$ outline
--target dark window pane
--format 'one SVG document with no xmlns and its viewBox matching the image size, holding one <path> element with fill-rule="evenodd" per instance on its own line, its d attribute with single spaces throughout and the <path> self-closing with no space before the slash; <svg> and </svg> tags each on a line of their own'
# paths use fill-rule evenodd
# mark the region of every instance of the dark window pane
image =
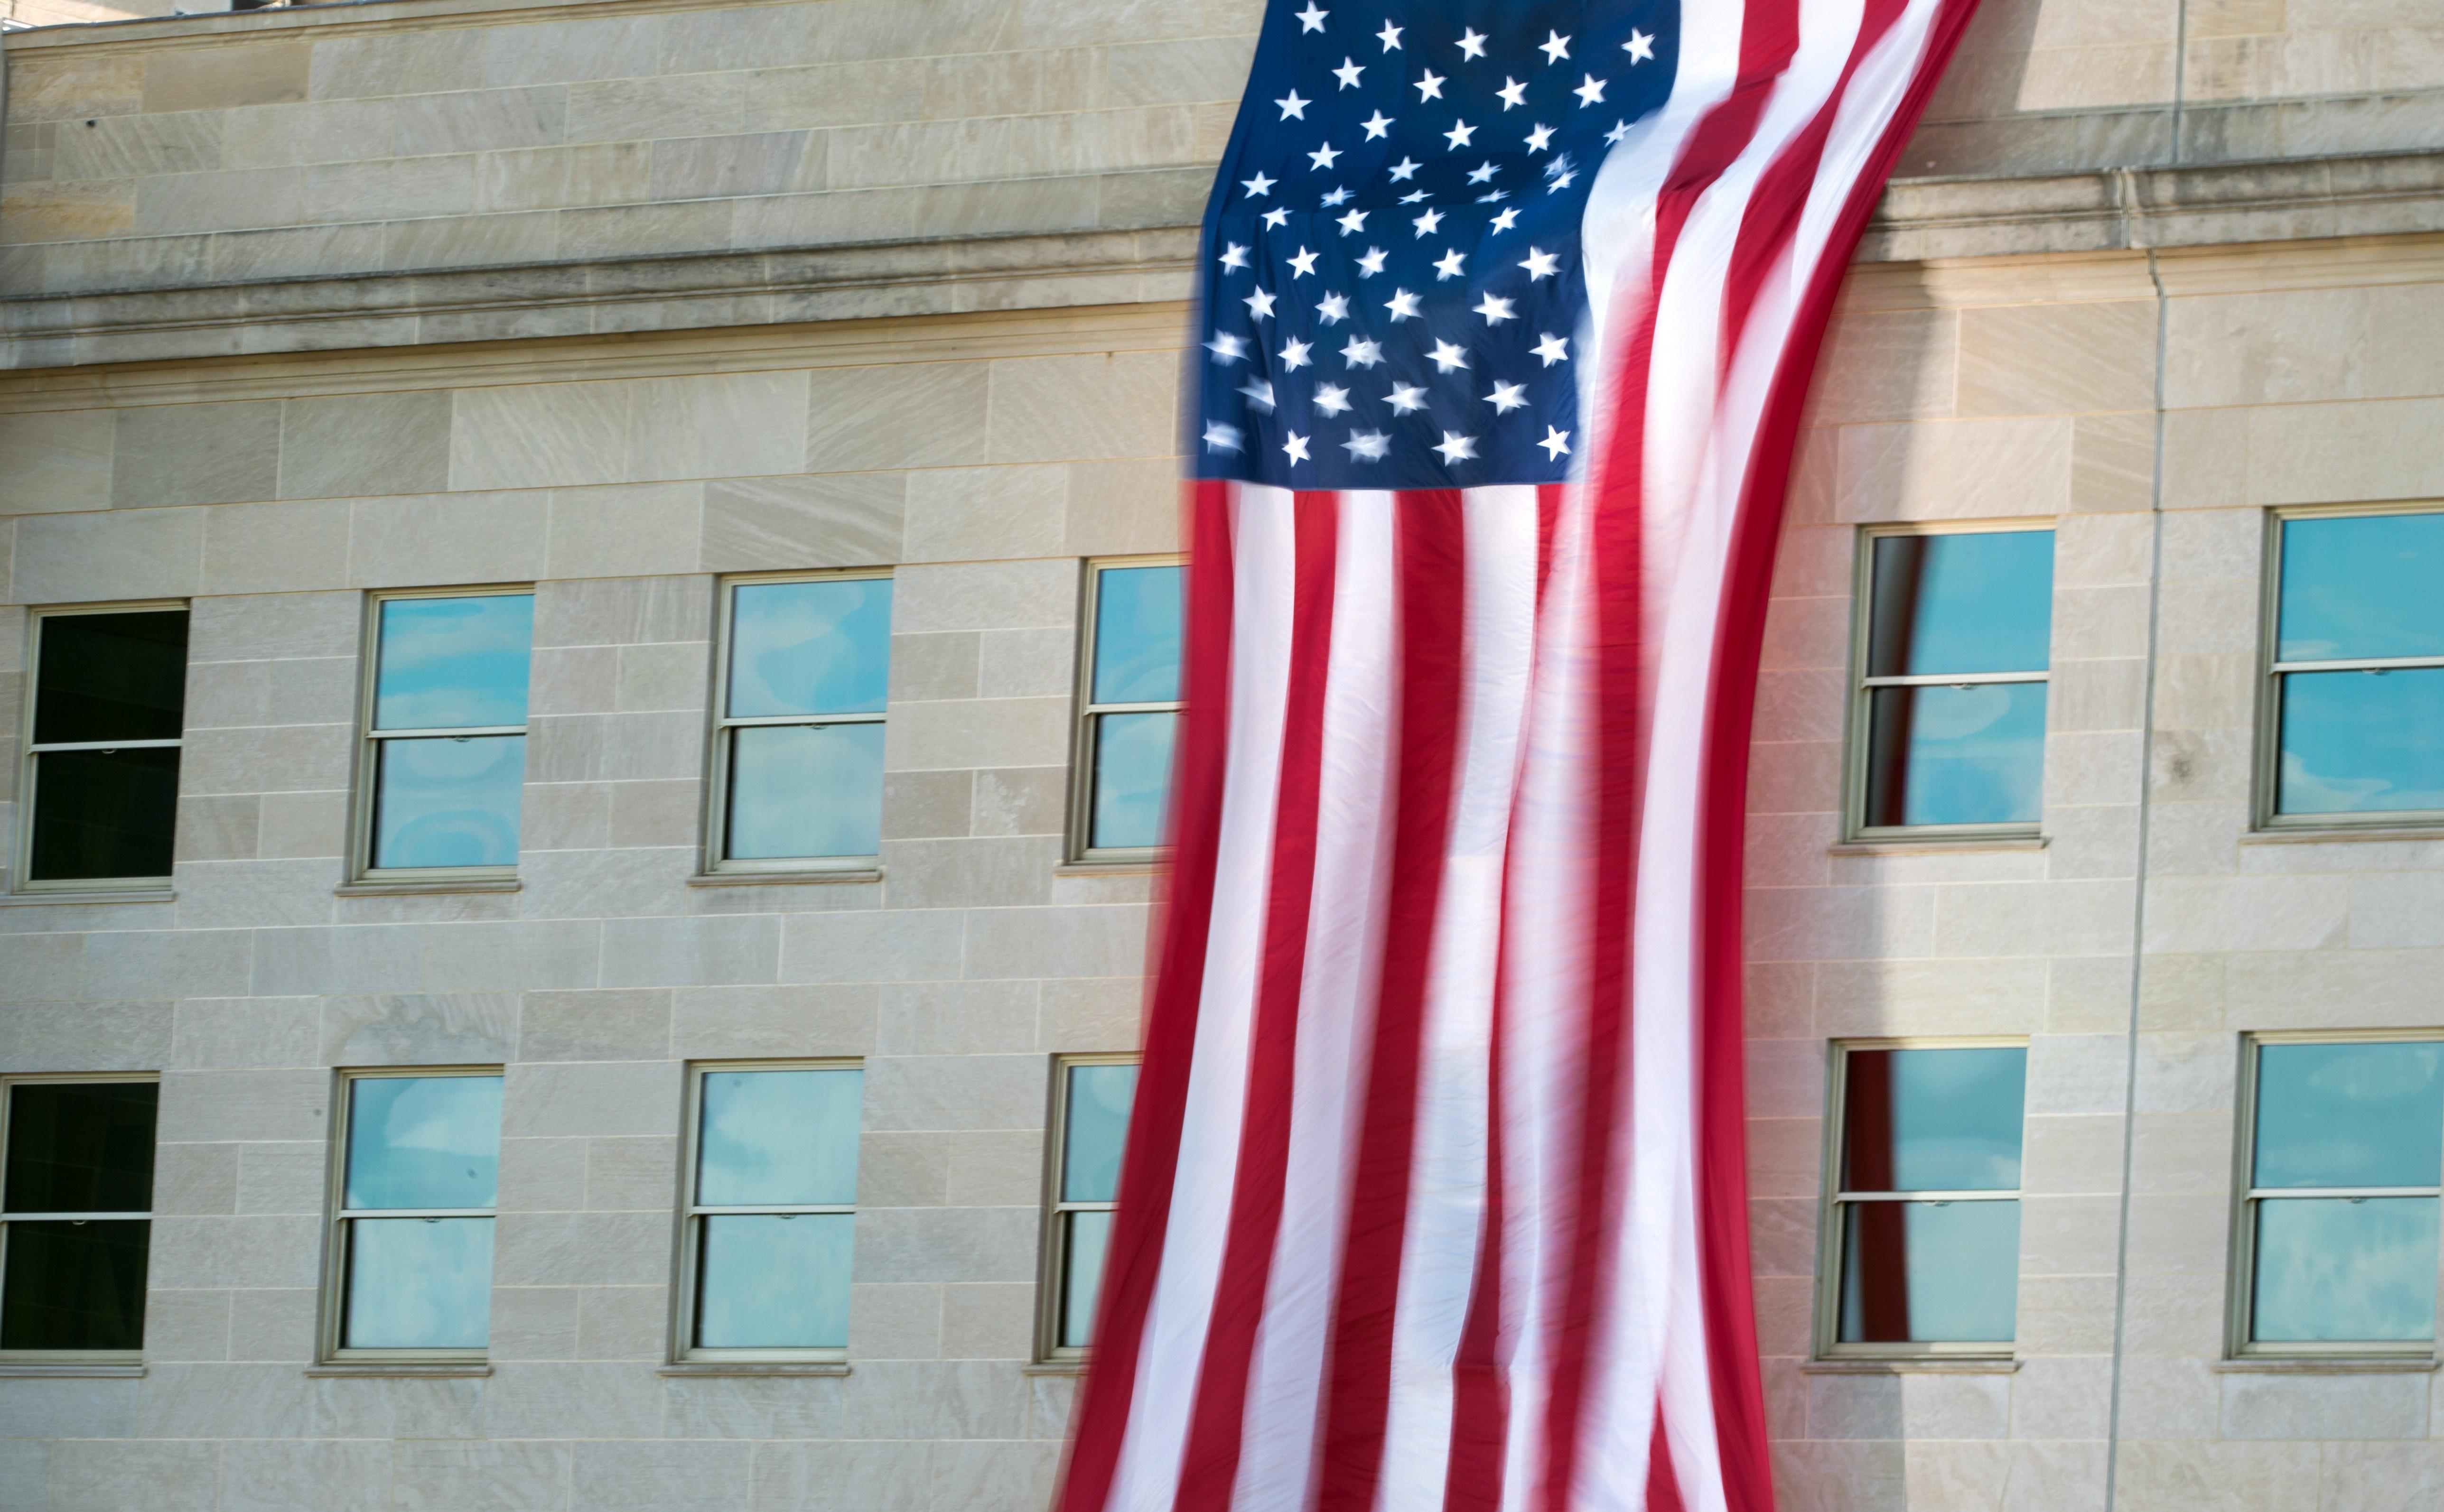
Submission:
<svg viewBox="0 0 2444 1512">
<path fill-rule="evenodd" d="M 1178 565 L 1102 569 L 1099 574 L 1091 702 L 1100 704 L 1169 702 L 1179 698 L 1183 570 Z"/>
<path fill-rule="evenodd" d="M 151 1082 L 84 1083 L 21 1082 L 9 1089 L 6 1174 L 0 1208 L 16 1213 L 150 1211 L 158 1086 Z"/>
<path fill-rule="evenodd" d="M 702 1219 L 696 1346 L 704 1348 L 845 1348 L 855 1218 L 851 1214 L 714 1215 Z"/>
<path fill-rule="evenodd" d="M 1168 788 L 1178 714 L 1166 712 L 1098 715 L 1095 719 L 1092 810 L 1089 845 L 1100 848 L 1152 847 L 1163 842 L 1168 804 Z"/>
<path fill-rule="evenodd" d="M 2416 1341 L 2434 1337 L 2438 1229 L 2436 1198 L 2274 1199 L 2259 1203 L 2250 1337 L 2260 1341 Z"/>
<path fill-rule="evenodd" d="M 878 853 L 881 801 L 884 726 L 879 723 L 749 727 L 732 729 L 726 856 L 734 859 L 872 856 Z"/>
<path fill-rule="evenodd" d="M 33 737 L 36 744 L 179 738 L 181 731 L 189 616 L 184 610 L 45 617 L 40 628 L 40 659 Z"/>
<path fill-rule="evenodd" d="M 1139 1068 L 1133 1064 L 1075 1065 L 1067 1071 L 1066 1126 L 1063 1154 L 1062 1202 L 1108 1202 L 1116 1199 L 1118 1177 Z"/>
<path fill-rule="evenodd" d="M 412 1219 L 355 1220 L 349 1224 L 349 1266 L 342 1344 L 349 1348 L 476 1350 L 488 1343 L 494 1221 L 489 1218 Z"/>
<path fill-rule="evenodd" d="M 141 1346 L 149 1222 L 11 1222 L 5 1226 L 6 1275 L 0 1278 L 0 1350 L 136 1350 Z"/>
<path fill-rule="evenodd" d="M 2287 520 L 2283 526 L 2283 556 L 2277 659 L 2287 661 L 2444 655 L 2444 597 L 2435 590 L 2444 580 L 2444 513 Z"/>
<path fill-rule="evenodd" d="M 2438 1185 L 2444 1174 L 2444 1042 L 2361 1042 L 2262 1045 L 2258 1050 L 2257 1111 L 2252 1185 L 2262 1188 L 2323 1188 Z"/>
<path fill-rule="evenodd" d="M 842 1069 L 762 1072 L 712 1072 L 704 1076 L 696 1202 L 707 1207 L 850 1205 L 855 1202 L 862 1073 Z"/>
<path fill-rule="evenodd" d="M 1848 1205 L 1839 1337 L 1842 1342 L 2004 1342 L 2014 1338 L 2020 1209 L 2017 1200 L 1938 1203 L 1871 1203 Z"/>
<path fill-rule="evenodd" d="M 2020 1046 L 1853 1051 L 1845 1055 L 1843 1190 L 1865 1191 L 2015 1189 L 2020 1184 L 2026 1050 Z"/>
<path fill-rule="evenodd" d="M 40 752 L 33 758 L 35 796 L 28 875 L 33 881 L 164 877 L 172 873 L 179 750 L 176 747 Z"/>
<path fill-rule="evenodd" d="M 2283 697 L 2278 810 L 2287 814 L 2444 810 L 2444 669 L 2395 669 L 2288 674 L 2281 678 Z"/>
<path fill-rule="evenodd" d="M 350 1091 L 349 1139 L 343 1205 L 349 1208 L 479 1208 L 492 1206 L 497 1189 L 502 1079 L 497 1076 L 370 1077 L 354 1079 Z"/>
<path fill-rule="evenodd" d="M 2023 683 L 1879 688 L 1870 691 L 1870 725 L 1865 822 L 1871 826 L 2035 822 L 2041 817 L 2046 684 Z"/>
<path fill-rule="evenodd" d="M 2042 671 L 2048 667 L 2053 535 L 2050 531 L 1950 533 L 1879 537 L 1873 544 L 1869 673 L 1870 676 Z"/>
<path fill-rule="evenodd" d="M 1062 1347 L 1083 1347 L 1089 1345 L 1114 1214 L 1108 1210 L 1090 1210 L 1066 1213 L 1065 1251 L 1058 1341 Z"/>
<path fill-rule="evenodd" d="M 507 866 L 514 863 L 518 854 L 526 736 L 510 735 L 380 741 L 371 862 L 377 868 Z"/>
<path fill-rule="evenodd" d="M 747 718 L 812 713 L 879 712 L 885 708 L 893 583 L 887 578 L 741 585 L 735 591 L 730 661 L 729 717 Z"/>
<path fill-rule="evenodd" d="M 375 728 L 383 730 L 517 726 L 526 724 L 533 618 L 532 595 L 384 600 L 380 608 Z"/>
</svg>

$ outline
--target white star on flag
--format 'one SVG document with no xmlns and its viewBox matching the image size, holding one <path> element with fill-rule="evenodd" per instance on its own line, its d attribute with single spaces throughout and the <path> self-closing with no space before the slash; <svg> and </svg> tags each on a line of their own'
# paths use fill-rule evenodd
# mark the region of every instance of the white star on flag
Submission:
<svg viewBox="0 0 2444 1512">
<path fill-rule="evenodd" d="M 1382 249 L 1370 247 L 1367 252 L 1357 259 L 1361 278 L 1371 277 L 1383 271 L 1387 252 Z"/>
<path fill-rule="evenodd" d="M 1342 443 L 1343 449 L 1349 452 L 1353 461 L 1370 462 L 1382 460 L 1388 452 L 1388 436 L 1380 431 L 1352 432 L 1348 440 Z"/>
<path fill-rule="evenodd" d="M 1242 360 L 1246 357 L 1247 344 L 1245 339 L 1230 333 L 1217 331 L 1213 340 L 1205 344 L 1214 355 L 1214 360 L 1226 363 Z"/>
<path fill-rule="evenodd" d="M 1237 452 L 1242 448 L 1241 432 L 1238 427 L 1216 421 L 1208 423 L 1202 438 L 1209 450 Z"/>
<path fill-rule="evenodd" d="M 1378 341 L 1353 335 L 1341 352 L 1345 366 L 1370 368 L 1382 362 L 1381 347 Z"/>
<path fill-rule="evenodd" d="M 1443 257 L 1435 262 L 1438 282 L 1462 275 L 1465 254 L 1455 249 L 1448 249 Z"/>
<path fill-rule="evenodd" d="M 1422 238 L 1438 229 L 1443 217 L 1439 211 L 1428 210 L 1415 218 L 1413 222 L 1417 238 Z"/>
<path fill-rule="evenodd" d="M 1278 207 L 1266 212 L 1262 218 L 1263 223 L 1269 229 L 1279 229 L 1286 224 L 1289 212 L 1284 208 Z"/>
<path fill-rule="evenodd" d="M 1276 403 L 1273 387 L 1269 380 L 1252 378 L 1237 391 L 1264 413 L 1272 413 L 1276 407 Z"/>
<path fill-rule="evenodd" d="M 1341 154 L 1326 141 L 1318 149 L 1307 154 L 1314 166 L 1313 171 L 1321 171 L 1331 167 Z"/>
<path fill-rule="evenodd" d="M 1536 46 L 1547 54 L 1548 65 L 1569 58 L 1568 44 L 1571 39 L 1548 28 L 1548 37 L 1545 43 Z"/>
<path fill-rule="evenodd" d="M 1450 150 L 1455 151 L 1471 144 L 1474 127 L 1464 120 L 1458 120 L 1452 130 L 1443 134 L 1451 145 Z"/>
<path fill-rule="evenodd" d="M 1532 283 L 1558 273 L 1559 259 L 1556 254 L 1545 252 L 1532 246 L 1528 249 L 1528 257 L 1516 265 L 1528 272 Z"/>
<path fill-rule="evenodd" d="M 1320 203 L 1323 208 L 1331 208 L 1336 207 L 1352 197 L 1351 192 L 1344 187 L 1337 187 L 1322 196 Z"/>
<path fill-rule="evenodd" d="M 1497 171 L 1496 166 L 1489 160 L 1480 164 L 1478 168 L 1471 171 L 1468 175 L 1468 181 L 1472 183 L 1482 183 L 1490 180 Z"/>
<path fill-rule="evenodd" d="M 1546 435 L 1535 444 L 1546 450 L 1548 454 L 1548 460 L 1557 460 L 1562 455 L 1569 453 L 1568 438 L 1570 433 L 1548 425 Z"/>
<path fill-rule="evenodd" d="M 1287 368 L 1292 370 L 1308 365 L 1312 343 L 1291 339 L 1278 354 Z"/>
<path fill-rule="evenodd" d="M 1490 229 L 1496 231 L 1513 229 L 1519 211 L 1514 207 L 1505 209 L 1493 217 Z"/>
<path fill-rule="evenodd" d="M 1361 122 L 1366 133 L 1366 139 L 1374 139 L 1385 138 L 1391 125 L 1395 123 L 1395 118 L 1387 118 L 1378 109 L 1370 120 Z"/>
<path fill-rule="evenodd" d="M 1422 189 L 1401 196 L 1398 202 L 1403 205 L 1417 203 L 1424 201 L 1430 196 Z"/>
<path fill-rule="evenodd" d="M 1501 100 L 1506 112 L 1524 103 L 1524 97 L 1527 85 L 1506 75 L 1505 85 L 1495 92 Z"/>
<path fill-rule="evenodd" d="M 1629 40 L 1622 45 L 1622 49 L 1630 54 L 1633 64 L 1654 60 L 1654 46 L 1655 37 L 1633 27 Z"/>
<path fill-rule="evenodd" d="M 1342 233 L 1345 236 L 1363 230 L 1368 212 L 1361 210 L 1353 210 L 1339 219 L 1338 223 L 1342 228 Z"/>
<path fill-rule="evenodd" d="M 1287 96 L 1274 101 L 1283 110 L 1281 119 L 1287 120 L 1294 118 L 1304 120 L 1304 110 L 1310 101 L 1300 98 L 1294 88 Z"/>
<path fill-rule="evenodd" d="M 1353 59 L 1345 57 L 1343 65 L 1331 72 L 1340 80 L 1340 86 L 1343 89 L 1358 87 L 1360 81 L 1360 76 L 1363 71 L 1363 66 L 1355 65 Z"/>
<path fill-rule="evenodd" d="M 1311 460 L 1308 454 L 1307 438 L 1294 432 L 1288 432 L 1282 449 L 1293 464 Z"/>
<path fill-rule="evenodd" d="M 1314 407 L 1320 412 L 1326 414 L 1347 413 L 1351 408 L 1345 388 L 1332 383 L 1319 384 L 1313 399 Z"/>
<path fill-rule="evenodd" d="M 1476 32 L 1472 28 L 1464 27 L 1462 35 L 1456 44 L 1465 58 L 1481 59 L 1485 54 L 1485 43 L 1488 39 L 1486 34 Z"/>
<path fill-rule="evenodd" d="M 1250 248 L 1234 243 L 1226 243 L 1226 249 L 1218 259 L 1220 266 L 1227 269 L 1243 269 L 1250 267 L 1247 257 Z"/>
<path fill-rule="evenodd" d="M 1497 380 L 1491 393 L 1484 396 L 1486 401 L 1495 406 L 1497 415 L 1507 414 L 1515 409 L 1526 407 L 1528 402 L 1525 396 L 1525 383 L 1504 383 Z"/>
<path fill-rule="evenodd" d="M 1441 443 L 1431 449 L 1444 456 L 1446 466 L 1464 460 L 1476 460 L 1475 438 L 1446 431 Z"/>
<path fill-rule="evenodd" d="M 1320 9 L 1311 1 L 1305 10 L 1294 13 L 1296 19 L 1302 21 L 1302 32 L 1318 32 L 1324 29 L 1323 23 L 1329 12 Z"/>
<path fill-rule="evenodd" d="M 1480 314 L 1490 326 L 1514 318 L 1513 300 L 1494 296 L 1488 292 L 1477 306 L 1473 306 L 1473 312 Z"/>
<path fill-rule="evenodd" d="M 1377 35 L 1382 44 L 1382 51 L 1401 50 L 1400 38 L 1403 30 L 1387 20 L 1382 28 Z"/>
<path fill-rule="evenodd" d="M 1286 260 L 1293 270 L 1293 278 L 1313 274 L 1318 254 L 1302 246 L 1297 253 Z"/>
<path fill-rule="evenodd" d="M 1447 374 L 1469 366 L 1465 350 L 1453 343 L 1447 341 L 1437 340 L 1433 350 L 1427 354 L 1430 360 L 1435 364 L 1439 372 Z"/>
<path fill-rule="evenodd" d="M 1243 300 L 1250 310 L 1252 318 L 1260 320 L 1272 317 L 1277 297 L 1269 291 L 1260 288 Z"/>
<path fill-rule="evenodd" d="M 1547 150 L 1554 129 L 1538 123 L 1531 130 L 1525 139 L 1528 152 L 1543 152 Z"/>
<path fill-rule="evenodd" d="M 1388 173 L 1390 180 L 1396 182 L 1411 179 L 1422 165 L 1405 156 L 1400 162 L 1390 166 Z"/>
<path fill-rule="evenodd" d="M 1420 93 L 1421 101 L 1441 98 L 1441 86 L 1447 76 L 1437 76 L 1428 67 L 1415 85 Z"/>
<path fill-rule="evenodd" d="M 1567 360 L 1566 340 L 1552 333 L 1542 333 L 1540 341 L 1531 350 L 1531 354 L 1543 359 L 1543 366 L 1549 367 L 1556 362 Z"/>
<path fill-rule="evenodd" d="M 1348 310 L 1347 296 L 1337 293 L 1328 293 L 1315 307 L 1319 313 L 1320 323 L 1327 324 L 1336 323 L 1347 318 Z"/>
<path fill-rule="evenodd" d="M 1394 295 L 1384 307 L 1390 312 L 1392 323 L 1397 323 L 1404 319 L 1420 318 L 1419 296 L 1401 288 L 1396 288 Z"/>
<path fill-rule="evenodd" d="M 1396 382 L 1386 398 L 1397 415 L 1425 410 L 1426 406 L 1424 398 L 1425 391 L 1421 385 L 1408 385 Z"/>
<path fill-rule="evenodd" d="M 1604 88 L 1607 81 L 1598 79 L 1590 73 L 1585 75 L 1582 85 L 1576 87 L 1572 92 L 1580 97 L 1582 108 L 1602 101 Z"/>
<path fill-rule="evenodd" d="M 1270 189 L 1277 180 L 1259 172 L 1255 176 L 1243 182 L 1243 187 L 1250 197 L 1267 196 Z"/>
</svg>

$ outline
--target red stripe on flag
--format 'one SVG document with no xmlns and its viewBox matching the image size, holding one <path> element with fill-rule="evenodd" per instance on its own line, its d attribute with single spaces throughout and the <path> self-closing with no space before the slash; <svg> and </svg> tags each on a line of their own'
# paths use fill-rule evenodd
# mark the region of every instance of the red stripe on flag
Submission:
<svg viewBox="0 0 2444 1512">
<path fill-rule="evenodd" d="M 1381 973 L 1351 1193 L 1324 1414 L 1323 1455 L 1317 1504 L 1321 1512 L 1372 1512 L 1380 1472 L 1391 1390 L 1390 1368 L 1401 1262 L 1409 1212 L 1423 1019 L 1448 838 L 1462 701 L 1466 538 L 1461 496 L 1455 490 L 1397 494 L 1395 526 L 1400 691 L 1392 863 Z"/>
<path fill-rule="evenodd" d="M 1295 581 L 1282 758 L 1265 932 L 1231 1222 L 1183 1462 L 1176 1512 L 1218 1512 L 1231 1504 L 1238 1467 L 1250 1374 L 1280 1226 L 1290 1138 L 1300 1007 L 1314 877 L 1324 718 L 1337 563 L 1339 500 L 1332 493 L 1301 493 L 1295 497 Z"/>
</svg>

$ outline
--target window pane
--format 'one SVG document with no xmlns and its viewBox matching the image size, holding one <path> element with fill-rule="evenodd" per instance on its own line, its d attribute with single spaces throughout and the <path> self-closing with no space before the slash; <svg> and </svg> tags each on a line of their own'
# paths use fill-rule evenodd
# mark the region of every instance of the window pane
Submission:
<svg viewBox="0 0 2444 1512">
<path fill-rule="evenodd" d="M 179 753 L 175 747 L 130 749 L 39 752 L 34 758 L 35 803 L 28 876 L 37 880 L 163 877 L 171 875 Z"/>
<path fill-rule="evenodd" d="M 2438 1185 L 2444 1174 L 2444 1042 L 2379 1042 L 2261 1045 L 2258 1054 L 2257 1110 L 2252 1185 L 2261 1188 L 2323 1188 Z"/>
<path fill-rule="evenodd" d="M 809 713 L 879 712 L 885 708 L 892 594 L 890 579 L 745 584 L 735 588 L 730 660 L 729 717 L 744 718 Z"/>
<path fill-rule="evenodd" d="M 878 854 L 885 727 L 878 722 L 841 725 L 750 727 L 732 729 L 726 856 L 734 859 L 867 856 Z"/>
<path fill-rule="evenodd" d="M 1113 1214 L 1102 1209 L 1066 1213 L 1065 1252 L 1058 1342 L 1062 1347 L 1084 1347 L 1090 1343 L 1095 1312 L 1107 1252 Z"/>
<path fill-rule="evenodd" d="M 2042 671 L 2048 667 L 2053 535 L 2050 531 L 1951 533 L 1879 537 L 1873 543 L 1869 675 L 1891 675 Z"/>
<path fill-rule="evenodd" d="M 2041 817 L 2046 689 L 2046 684 L 1986 684 L 1963 688 L 1945 686 L 1876 688 L 1870 693 L 1870 738 L 1865 821 L 1871 826 L 2033 822 Z"/>
<path fill-rule="evenodd" d="M 2252 1338 L 2263 1341 L 2416 1341 L 2434 1337 L 2439 1203 L 2435 1198 L 2273 1199 L 2260 1202 L 2252 1305 Z"/>
<path fill-rule="evenodd" d="M 2278 659 L 2287 661 L 2444 655 L 2444 599 L 2435 589 L 2444 579 L 2444 513 L 2290 520 L 2284 523 Z"/>
<path fill-rule="evenodd" d="M 705 1207 L 849 1205 L 855 1203 L 861 1076 L 856 1069 L 771 1072 L 712 1072 L 703 1079 L 696 1203 Z"/>
<path fill-rule="evenodd" d="M 800 1214 L 796 1215 L 726 1215 L 702 1218 L 696 1346 L 704 1348 L 845 1348 L 855 1217 L 849 1214 Z"/>
<path fill-rule="evenodd" d="M 479 1350 L 488 1343 L 494 1220 L 487 1218 L 354 1220 L 350 1223 L 349 1269 L 343 1344 L 350 1348 Z"/>
<path fill-rule="evenodd" d="M 380 607 L 375 728 L 383 730 L 517 726 L 526 724 L 533 616 L 532 595 L 385 600 Z"/>
<path fill-rule="evenodd" d="M 1066 1202 L 1108 1202 L 1116 1200 L 1118 1177 L 1139 1068 L 1133 1064 L 1075 1065 L 1067 1070 L 1066 1126 L 1063 1153 L 1061 1200 Z"/>
<path fill-rule="evenodd" d="M 515 863 L 518 854 L 526 736 L 381 740 L 379 747 L 372 865 L 378 868 L 504 866 Z"/>
<path fill-rule="evenodd" d="M 149 1222 L 13 1222 L 6 1226 L 6 1271 L 0 1282 L 0 1349 L 50 1350 L 136 1350 L 141 1346 Z"/>
<path fill-rule="evenodd" d="M 344 1206 L 349 1208 L 479 1208 L 492 1207 L 496 1196 L 502 1080 L 501 1077 L 362 1077 L 352 1081 Z"/>
<path fill-rule="evenodd" d="M 37 684 L 33 740 L 38 744 L 122 739 L 176 739 L 181 735 L 189 616 L 182 610 L 50 616 L 40 620 L 41 661 Z"/>
<path fill-rule="evenodd" d="M 1179 699 L 1183 569 L 1176 565 L 1100 569 L 1097 594 L 1092 701 L 1099 704 L 1168 702 Z"/>
<path fill-rule="evenodd" d="M 1863 1191 L 2015 1189 L 2020 1184 L 2026 1050 L 2020 1046 L 1943 1049 L 1854 1050 L 1845 1055 L 1843 1190 Z"/>
<path fill-rule="evenodd" d="M 1096 715 L 1090 846 L 1105 848 L 1148 847 L 1162 844 L 1167 815 L 1168 783 L 1178 714 L 1167 712 Z"/>
<path fill-rule="evenodd" d="M 86 1083 L 24 1082 L 10 1087 L 7 1095 L 9 1114 L 4 1208 L 9 1212 L 149 1211 L 158 1086 L 151 1082 Z"/>
<path fill-rule="evenodd" d="M 2020 1207 L 2015 1200 L 1942 1203 L 1871 1203 L 1848 1205 L 1840 1339 L 1843 1342 L 2004 1342 L 2014 1338 Z"/>
<path fill-rule="evenodd" d="M 2286 814 L 2371 812 L 2444 809 L 2444 669 L 2396 669 L 2383 671 L 2286 674 L 2283 679 L 2278 810 Z"/>
</svg>

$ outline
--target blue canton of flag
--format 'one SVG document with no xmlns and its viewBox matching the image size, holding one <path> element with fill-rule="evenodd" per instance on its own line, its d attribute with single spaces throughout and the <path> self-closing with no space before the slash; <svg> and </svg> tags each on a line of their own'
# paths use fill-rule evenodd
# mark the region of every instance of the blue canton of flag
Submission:
<svg viewBox="0 0 2444 1512">
<path fill-rule="evenodd" d="M 1435 0 L 1307 0 L 1302 11 L 1278 1 L 1268 9 L 1240 114 L 1207 211 L 1203 237 L 1199 476 L 1310 489 L 1437 489 L 1559 482 L 1567 477 L 1583 432 L 1578 370 L 1588 305 L 1581 246 L 1582 214 L 1603 155 L 1671 93 L 1677 31 L 1676 0 L 1603 5 Z"/>
</svg>

